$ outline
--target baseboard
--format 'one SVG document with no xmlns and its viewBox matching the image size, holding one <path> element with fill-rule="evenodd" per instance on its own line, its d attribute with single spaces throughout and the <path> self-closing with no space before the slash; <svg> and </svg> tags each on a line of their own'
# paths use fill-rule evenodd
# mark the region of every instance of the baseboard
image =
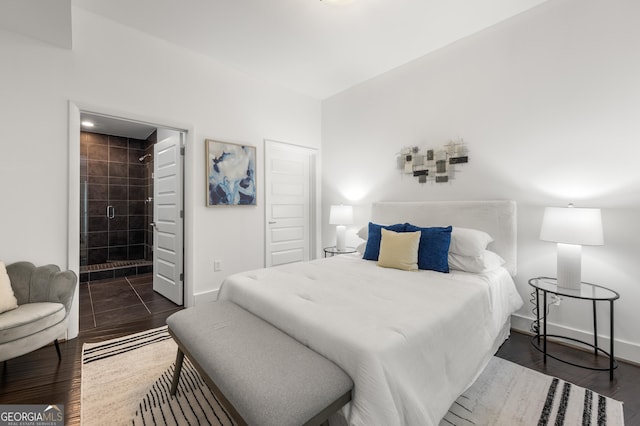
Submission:
<svg viewBox="0 0 640 426">
<path fill-rule="evenodd" d="M 207 292 L 198 293 L 194 295 L 194 301 L 195 305 L 196 305 L 213 301 L 216 301 L 218 296 L 219 289 L 214 289 L 216 290 L 205 291 Z"/>
<path fill-rule="evenodd" d="M 640 366 L 640 345 L 635 343 L 620 340 L 616 338 L 614 346 L 614 357 L 619 360 Z M 547 326 L 547 330 L 548 334 L 557 334 L 589 342 L 593 342 L 593 333 L 572 328 L 559 324 L 548 321 Z M 513 314 L 511 318 L 511 325 L 512 329 L 525 333 L 531 333 L 531 324 L 534 318 L 517 314 Z M 598 346 L 608 352 L 610 341 L 609 337 L 598 333 Z"/>
</svg>

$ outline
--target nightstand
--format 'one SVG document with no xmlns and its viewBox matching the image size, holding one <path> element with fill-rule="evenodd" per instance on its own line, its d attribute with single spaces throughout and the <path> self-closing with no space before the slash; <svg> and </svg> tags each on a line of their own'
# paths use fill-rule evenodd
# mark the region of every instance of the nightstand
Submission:
<svg viewBox="0 0 640 426">
<path fill-rule="evenodd" d="M 539 277 L 528 280 L 529 284 L 535 289 L 536 315 L 536 332 L 531 341 L 534 347 L 543 353 L 545 363 L 548 356 L 562 362 L 579 367 L 594 370 L 609 371 L 611 380 L 613 380 L 613 370 L 618 366 L 614 356 L 614 301 L 621 297 L 615 291 L 599 285 L 582 282 L 579 290 L 568 289 L 558 286 L 556 278 Z M 593 320 L 593 333 L 594 339 L 593 344 L 566 336 L 547 334 L 547 297 L 549 293 L 558 296 L 584 300 L 592 302 Z M 603 368 L 574 363 L 560 358 L 555 355 L 549 354 L 547 350 L 547 337 L 571 341 L 593 348 L 594 357 L 603 354 L 609 358 L 609 368 Z M 597 321 L 597 302 L 608 302 L 610 307 L 610 349 L 608 353 L 598 346 Z M 540 324 L 541 308 L 544 309 L 543 321 L 541 330 Z M 543 300 L 541 305 L 540 300 L 541 292 Z"/>
<path fill-rule="evenodd" d="M 355 247 L 347 247 L 346 246 L 344 250 L 338 250 L 336 246 L 326 247 L 322 250 L 324 250 L 324 257 L 328 257 L 328 255 L 334 256 L 336 255 L 354 253 L 357 251 Z"/>
</svg>

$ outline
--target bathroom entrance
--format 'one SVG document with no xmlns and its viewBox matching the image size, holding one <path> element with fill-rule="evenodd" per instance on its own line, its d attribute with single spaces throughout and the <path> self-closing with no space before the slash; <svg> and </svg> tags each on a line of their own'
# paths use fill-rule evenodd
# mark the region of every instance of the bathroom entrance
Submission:
<svg viewBox="0 0 640 426">
<path fill-rule="evenodd" d="M 149 226 L 153 221 L 153 178 L 153 146 L 156 141 L 157 130 L 153 129 L 149 135 L 143 139 L 110 134 L 93 132 L 91 117 L 82 117 L 85 124 L 81 132 L 80 187 L 81 202 L 80 251 L 81 283 L 152 272 L 153 233 Z M 106 127 L 103 132 L 110 132 Z"/>
<path fill-rule="evenodd" d="M 124 311 L 117 315 L 108 315 L 110 326 L 114 317 L 120 317 L 125 321 L 138 316 L 132 305 L 139 305 L 141 315 L 145 313 L 151 314 L 154 307 L 170 308 L 183 303 L 182 272 L 183 257 L 182 208 L 182 152 L 184 132 L 116 118 L 81 112 L 80 153 L 80 271 L 81 293 L 89 296 L 93 321 L 88 321 L 87 312 L 80 312 L 82 322 L 100 325 L 101 312 L 118 309 Z M 101 294 L 105 294 L 106 302 L 97 300 Z"/>
</svg>

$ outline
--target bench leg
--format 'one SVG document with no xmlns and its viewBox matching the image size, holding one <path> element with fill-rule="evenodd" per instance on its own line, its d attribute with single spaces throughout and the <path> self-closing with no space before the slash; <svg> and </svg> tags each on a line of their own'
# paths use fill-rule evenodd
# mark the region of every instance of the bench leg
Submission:
<svg viewBox="0 0 640 426">
<path fill-rule="evenodd" d="M 176 394 L 177 388 L 181 372 L 181 370 L 184 358 L 184 354 L 179 347 L 177 353 L 175 367 L 174 374 L 170 391 L 171 396 Z"/>
</svg>

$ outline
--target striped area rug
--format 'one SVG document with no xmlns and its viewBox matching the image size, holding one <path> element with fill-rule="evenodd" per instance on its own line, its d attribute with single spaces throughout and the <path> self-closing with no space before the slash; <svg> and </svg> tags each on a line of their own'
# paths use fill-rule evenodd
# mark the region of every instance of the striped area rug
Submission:
<svg viewBox="0 0 640 426">
<path fill-rule="evenodd" d="M 616 426 L 624 424 L 622 403 L 589 390 L 564 381 L 523 367 L 509 361 L 494 357 L 478 379 L 465 393 L 458 398 L 440 424 L 440 426 L 501 425 L 581 425 Z"/>
<path fill-rule="evenodd" d="M 178 392 L 174 398 L 169 395 L 177 347 L 164 327 L 124 337 L 83 346 L 81 389 L 81 422 L 83 426 L 104 425 L 185 425 L 190 424 L 233 425 L 229 416 L 185 356 Z M 534 371 L 502 359 L 494 357 L 476 382 L 453 405 L 439 426 L 500 425 L 510 426 L 547 425 L 606 425 L 615 426 L 624 425 L 622 403 L 558 379 Z"/>
<path fill-rule="evenodd" d="M 176 396 L 171 396 L 169 392 L 173 376 L 177 347 L 165 326 L 157 329 L 99 343 L 83 345 L 82 358 L 81 399 L 81 424 L 86 426 L 101 425 L 199 425 L 231 425 L 235 424 L 190 363 L 185 357 Z"/>
</svg>

